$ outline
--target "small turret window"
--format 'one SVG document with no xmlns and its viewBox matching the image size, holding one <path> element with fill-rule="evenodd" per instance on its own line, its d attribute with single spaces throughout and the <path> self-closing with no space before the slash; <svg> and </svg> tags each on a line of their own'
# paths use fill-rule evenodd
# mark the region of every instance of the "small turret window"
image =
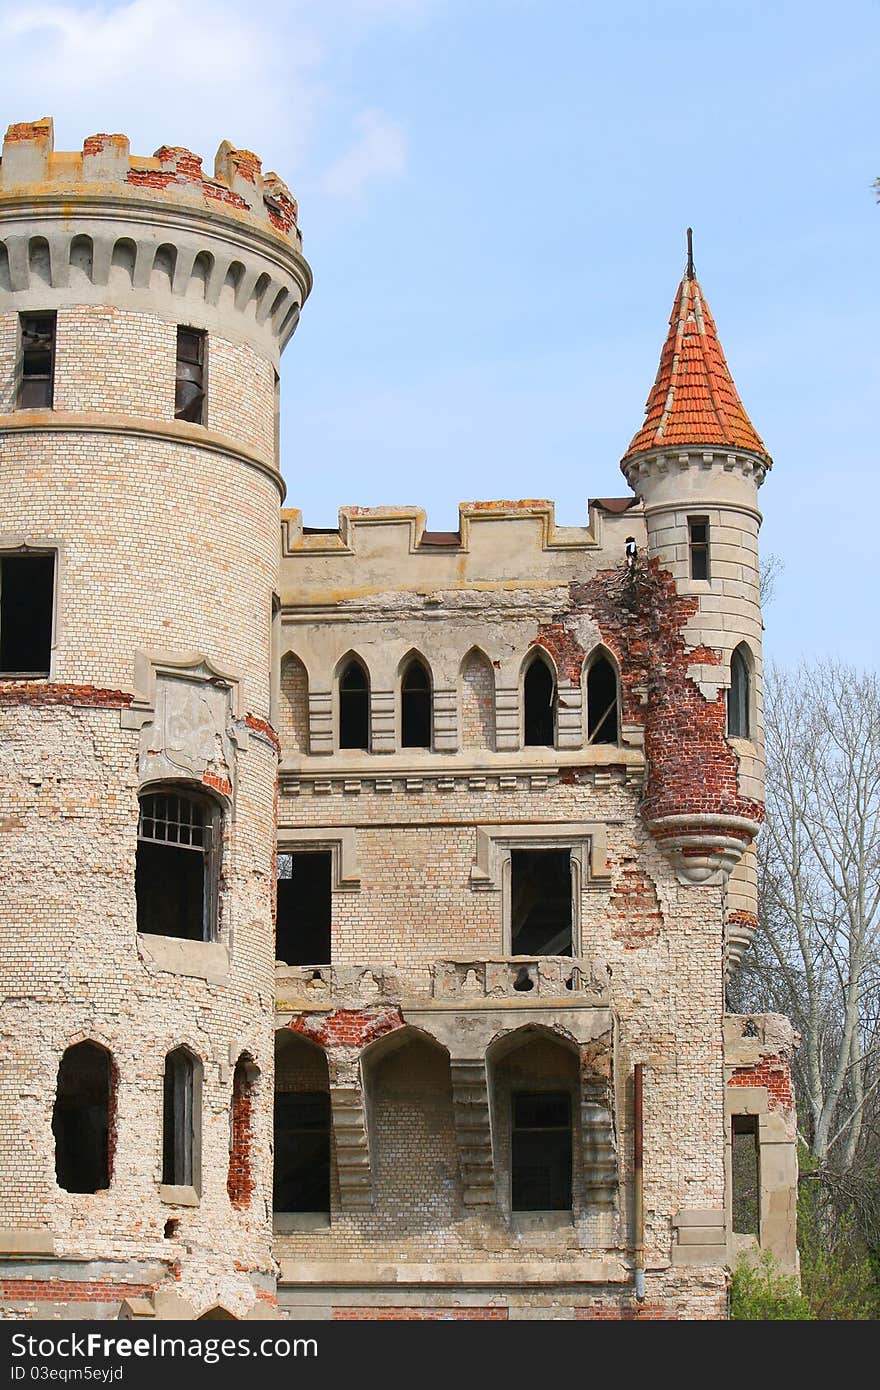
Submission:
<svg viewBox="0 0 880 1390">
<path fill-rule="evenodd" d="M 175 419 L 201 424 L 205 423 L 205 362 L 206 334 L 202 331 L 178 326 L 177 336 L 176 390 L 175 395 Z"/>
<path fill-rule="evenodd" d="M 731 682 L 727 697 L 728 729 L 728 737 L 750 739 L 750 666 L 747 647 L 742 644 L 734 650 L 731 659 Z"/>
<path fill-rule="evenodd" d="M 696 580 L 709 580 L 710 576 L 709 557 L 709 517 L 688 517 L 690 564 L 690 578 Z"/>
<path fill-rule="evenodd" d="M 51 409 L 53 405 L 56 325 L 56 313 L 21 314 L 21 357 L 17 404 L 19 409 Z"/>
</svg>

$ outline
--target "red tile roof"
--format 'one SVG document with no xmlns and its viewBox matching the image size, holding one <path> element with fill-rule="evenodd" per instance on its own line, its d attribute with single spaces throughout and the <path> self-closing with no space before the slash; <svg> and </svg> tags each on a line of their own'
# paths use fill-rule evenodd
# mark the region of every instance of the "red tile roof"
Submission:
<svg viewBox="0 0 880 1390">
<path fill-rule="evenodd" d="M 658 448 L 697 445 L 717 446 L 749 450 L 770 461 L 763 443 L 746 414 L 726 362 L 711 313 L 696 277 L 685 276 L 678 289 L 669 322 L 669 330 L 660 358 L 657 376 L 647 401 L 645 422 L 632 440 L 624 459 Z"/>
</svg>

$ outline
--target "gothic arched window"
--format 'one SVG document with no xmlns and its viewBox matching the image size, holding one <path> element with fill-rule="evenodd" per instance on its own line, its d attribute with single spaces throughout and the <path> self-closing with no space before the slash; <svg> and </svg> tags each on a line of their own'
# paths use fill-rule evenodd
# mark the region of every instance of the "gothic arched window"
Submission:
<svg viewBox="0 0 880 1390">
<path fill-rule="evenodd" d="M 401 683 L 401 746 L 405 748 L 430 748 L 432 731 L 432 705 L 430 677 L 425 665 L 418 657 L 414 657 L 405 668 Z"/>
<path fill-rule="evenodd" d="M 370 690 L 366 672 L 358 661 L 351 659 L 344 669 L 339 679 L 339 749 L 357 749 L 367 751 L 369 747 L 370 703 Z"/>
<path fill-rule="evenodd" d="M 747 645 L 743 642 L 734 651 L 731 658 L 731 683 L 727 695 L 728 737 L 746 739 L 750 738 L 750 686 L 751 682 L 749 652 Z"/>
<path fill-rule="evenodd" d="M 598 656 L 590 666 L 587 677 L 587 708 L 588 742 L 614 744 L 619 743 L 619 715 L 617 674 L 611 662 L 605 656 Z"/>
<path fill-rule="evenodd" d="M 543 657 L 536 654 L 527 668 L 523 683 L 524 725 L 524 742 L 526 746 L 553 746 L 555 742 L 555 704 L 556 688 L 553 673 Z"/>
</svg>

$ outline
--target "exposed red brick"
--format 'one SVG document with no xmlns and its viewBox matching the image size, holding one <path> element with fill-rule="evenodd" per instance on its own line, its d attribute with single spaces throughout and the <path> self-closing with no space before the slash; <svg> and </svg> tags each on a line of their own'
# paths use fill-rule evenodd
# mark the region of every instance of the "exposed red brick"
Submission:
<svg viewBox="0 0 880 1390">
<path fill-rule="evenodd" d="M 728 1081 L 728 1087 L 763 1087 L 767 1089 L 771 1108 L 780 1107 L 790 1111 L 794 1103 L 792 1091 L 790 1065 L 786 1060 L 778 1056 L 767 1056 L 753 1066 L 737 1067 Z"/>
<path fill-rule="evenodd" d="M 210 787 L 226 796 L 231 796 L 232 792 L 232 785 L 228 778 L 226 778 L 210 770 L 206 770 L 202 777 L 202 784 Z"/>
<path fill-rule="evenodd" d="M 615 873 L 608 908 L 612 938 L 623 943 L 625 949 L 636 949 L 656 940 L 664 923 L 654 883 L 647 871 L 638 865 L 634 855 L 623 857 Z"/>
<path fill-rule="evenodd" d="M 132 1297 L 142 1297 L 153 1292 L 156 1285 L 125 1282 L 46 1279 L 24 1279 L 0 1279 L 0 1300 L 67 1303 L 72 1302 L 111 1302 Z"/>
<path fill-rule="evenodd" d="M 575 1309 L 576 1320 L 678 1320 L 678 1314 L 662 1303 L 647 1303 L 639 1304 L 634 1302 L 627 1304 L 598 1304 L 579 1307 Z"/>
<path fill-rule="evenodd" d="M 247 727 L 266 738 L 280 756 L 281 750 L 280 740 L 276 731 L 268 721 L 251 714 L 246 714 L 245 721 Z"/>
<path fill-rule="evenodd" d="M 251 1148 L 252 1142 L 253 1097 L 254 1082 L 253 1065 L 247 1057 L 243 1056 L 237 1061 L 233 1081 L 231 1132 L 231 1142 L 227 1182 L 227 1191 L 231 1204 L 237 1209 L 248 1208 L 254 1188 Z"/>
<path fill-rule="evenodd" d="M 0 680 L 0 706 L 28 705 L 32 706 L 55 705 L 83 706 L 102 708 L 123 708 L 131 705 L 132 695 L 121 691 L 104 689 L 90 685 L 66 684 L 37 681 L 10 681 Z"/>
<path fill-rule="evenodd" d="M 751 931 L 757 930 L 759 923 L 756 915 L 746 911 L 736 910 L 728 913 L 727 918 L 728 924 L 742 925 Z"/>
<path fill-rule="evenodd" d="M 543 647 L 553 658 L 559 675 L 576 686 L 580 685 L 582 667 L 585 653 L 576 636 L 565 624 L 564 619 L 539 625 L 538 635 L 530 644 Z"/>
<path fill-rule="evenodd" d="M 400 1009 L 389 1007 L 358 1009 L 339 1009 L 327 1014 L 301 1014 L 294 1018 L 288 1026 L 293 1031 L 325 1048 L 336 1046 L 360 1048 L 389 1032 L 405 1024 Z"/>
</svg>

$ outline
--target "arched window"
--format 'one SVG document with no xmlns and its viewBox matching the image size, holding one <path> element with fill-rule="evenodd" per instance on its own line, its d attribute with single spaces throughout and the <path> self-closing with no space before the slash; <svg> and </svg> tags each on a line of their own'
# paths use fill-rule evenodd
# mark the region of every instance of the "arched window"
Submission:
<svg viewBox="0 0 880 1390">
<path fill-rule="evenodd" d="M 523 685 L 524 717 L 524 742 L 526 746 L 553 746 L 555 741 L 555 682 L 552 672 L 544 659 L 537 653 L 526 670 Z"/>
<path fill-rule="evenodd" d="M 175 788 L 145 792 L 141 795 L 136 864 L 137 931 L 191 940 L 213 940 L 216 934 L 221 832 L 219 807 L 205 795 Z"/>
<path fill-rule="evenodd" d="M 187 1048 L 180 1047 L 166 1055 L 164 1077 L 162 1182 L 166 1185 L 200 1187 L 200 1144 L 201 1066 Z"/>
<path fill-rule="evenodd" d="M 430 748 L 432 731 L 432 706 L 430 676 L 421 659 L 413 658 L 406 667 L 401 683 L 401 745 L 405 748 Z"/>
<path fill-rule="evenodd" d="M 58 1186 L 72 1193 L 94 1193 L 109 1187 L 111 1178 L 111 1113 L 113 1096 L 114 1070 L 111 1057 L 105 1048 L 91 1041 L 84 1041 L 65 1050 L 59 1066 L 52 1127 L 55 1138 L 55 1167 Z"/>
<path fill-rule="evenodd" d="M 365 670 L 357 660 L 351 660 L 342 672 L 339 682 L 339 749 L 369 750 L 370 700 L 369 682 Z"/>
<path fill-rule="evenodd" d="M 728 737 L 746 739 L 750 738 L 750 667 L 748 647 L 743 642 L 734 651 L 731 658 L 731 682 L 727 697 Z"/>
<path fill-rule="evenodd" d="M 587 701 L 588 743 L 619 743 L 619 718 L 617 673 L 609 660 L 603 656 L 599 656 L 591 663 L 587 678 Z"/>
<path fill-rule="evenodd" d="M 227 1190 L 231 1205 L 238 1209 L 248 1208 L 254 1187 L 251 1153 L 254 1092 L 259 1074 L 258 1070 L 249 1055 L 243 1052 L 237 1061 L 234 1073 L 230 1117 L 230 1139 Z"/>
</svg>

